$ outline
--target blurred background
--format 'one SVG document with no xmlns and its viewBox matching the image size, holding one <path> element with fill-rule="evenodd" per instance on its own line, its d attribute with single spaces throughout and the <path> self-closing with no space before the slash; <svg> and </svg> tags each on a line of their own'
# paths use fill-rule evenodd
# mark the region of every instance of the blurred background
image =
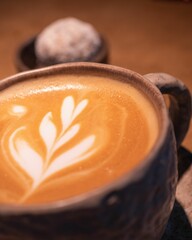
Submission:
<svg viewBox="0 0 192 240">
<path fill-rule="evenodd" d="M 72 16 L 88 22 L 94 25 L 96 29 L 106 37 L 110 48 L 110 63 L 136 71 L 142 74 L 146 73 L 159 71 L 170 73 L 187 83 L 192 81 L 192 4 L 184 1 L 136 0 L 96 0 L 98 1 L 82 0 L 78 1 L 72 0 L 35 0 L 31 1 L 21 0 L 0 0 L 0 7 L 0 79 L 15 73 L 14 64 L 14 54 L 18 46 L 32 36 L 40 32 L 46 26 L 57 19 Z"/>
<path fill-rule="evenodd" d="M 192 92 L 192 5 L 190 0 L 181 1 L 163 0 L 94 0 L 96 1 L 84 0 L 79 1 L 71 0 L 35 0 L 31 1 L 21 0 L 0 0 L 0 80 L 17 72 L 14 65 L 15 57 L 15 52 L 20 45 L 31 37 L 37 34 L 45 27 L 52 22 L 60 18 L 70 17 L 75 17 L 92 24 L 107 40 L 110 52 L 109 63 L 130 69 L 142 74 L 153 72 L 166 72 L 182 80 L 189 88 Z M 191 189 L 192 183 L 192 169 L 190 168 L 187 175 L 181 179 L 177 192 L 177 196 L 179 200 L 183 205 L 192 222 L 192 193 Z M 192 126 L 183 144 L 188 150 L 192 151 Z"/>
</svg>

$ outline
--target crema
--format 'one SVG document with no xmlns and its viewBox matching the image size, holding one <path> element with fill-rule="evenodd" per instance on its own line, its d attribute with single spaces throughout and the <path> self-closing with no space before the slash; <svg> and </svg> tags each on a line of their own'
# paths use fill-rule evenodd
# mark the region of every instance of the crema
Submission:
<svg viewBox="0 0 192 240">
<path fill-rule="evenodd" d="M 158 121 L 154 107 L 148 98 L 138 89 L 133 85 L 105 77 L 97 76 L 79 75 L 67 75 L 49 76 L 18 83 L 4 90 L 0 94 L 0 203 L 29 204 L 36 204 L 57 201 L 76 196 L 108 184 L 126 174 L 138 166 L 152 148 L 158 136 Z"/>
</svg>

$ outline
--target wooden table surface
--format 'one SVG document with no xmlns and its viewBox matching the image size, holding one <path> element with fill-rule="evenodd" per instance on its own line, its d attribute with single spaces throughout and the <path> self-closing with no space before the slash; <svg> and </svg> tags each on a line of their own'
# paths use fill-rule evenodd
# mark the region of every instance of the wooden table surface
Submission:
<svg viewBox="0 0 192 240">
<path fill-rule="evenodd" d="M 28 1 L 20 0 L 16 1 L 6 0 L 0 0 L 0 80 L 15 73 L 14 60 L 14 55 L 17 48 L 22 42 L 41 31 L 47 25 L 57 19 L 72 16 L 91 23 L 95 26 L 95 28 L 105 36 L 108 42 L 110 50 L 110 63 L 116 65 L 131 69 L 141 74 L 153 72 L 165 72 L 171 74 L 184 82 L 192 92 L 192 4 L 183 1 L 137 0 L 138 1 L 130 0 L 107 0 L 103 1 L 99 0 L 95 1 L 85 0 L 78 1 L 70 0 L 38 0 Z M 192 223 L 192 168 L 190 167 L 188 171 L 180 182 L 177 191 L 177 198 L 184 207 Z M 192 151 L 192 125 L 183 144 L 188 150 Z"/>
</svg>

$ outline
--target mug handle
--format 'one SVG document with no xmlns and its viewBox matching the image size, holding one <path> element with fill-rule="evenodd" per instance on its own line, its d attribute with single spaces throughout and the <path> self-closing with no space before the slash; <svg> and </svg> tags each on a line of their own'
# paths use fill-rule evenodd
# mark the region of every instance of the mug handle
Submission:
<svg viewBox="0 0 192 240">
<path fill-rule="evenodd" d="M 170 75 L 165 73 L 150 73 L 143 76 L 150 81 L 152 83 L 159 89 L 162 94 L 167 94 L 169 95 L 170 103 L 169 111 L 170 117 L 172 121 L 174 129 L 177 145 L 178 149 L 181 144 L 189 128 L 190 124 L 192 108 L 192 100 L 191 95 L 188 89 L 181 81 Z"/>
</svg>

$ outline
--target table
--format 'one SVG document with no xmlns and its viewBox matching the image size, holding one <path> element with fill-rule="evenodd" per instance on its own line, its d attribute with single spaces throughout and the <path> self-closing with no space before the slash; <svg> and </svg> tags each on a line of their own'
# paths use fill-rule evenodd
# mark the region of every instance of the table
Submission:
<svg viewBox="0 0 192 240">
<path fill-rule="evenodd" d="M 190 1 L 181 1 L 139 0 L 135 1 L 123 0 L 90 1 L 86 0 L 77 1 L 73 0 L 62 0 L 21 1 L 0 0 L 0 80 L 15 73 L 14 60 L 14 55 L 17 47 L 27 39 L 38 33 L 47 25 L 57 19 L 72 16 L 91 23 L 95 26 L 96 29 L 104 35 L 108 42 L 110 51 L 110 63 L 116 65 L 131 69 L 142 74 L 153 72 L 165 72 L 173 75 L 184 82 L 192 92 L 192 5 Z M 189 220 L 192 224 L 192 163 L 179 183 L 177 190 L 177 199 L 184 208 Z M 192 124 L 182 145 L 192 152 Z"/>
</svg>

